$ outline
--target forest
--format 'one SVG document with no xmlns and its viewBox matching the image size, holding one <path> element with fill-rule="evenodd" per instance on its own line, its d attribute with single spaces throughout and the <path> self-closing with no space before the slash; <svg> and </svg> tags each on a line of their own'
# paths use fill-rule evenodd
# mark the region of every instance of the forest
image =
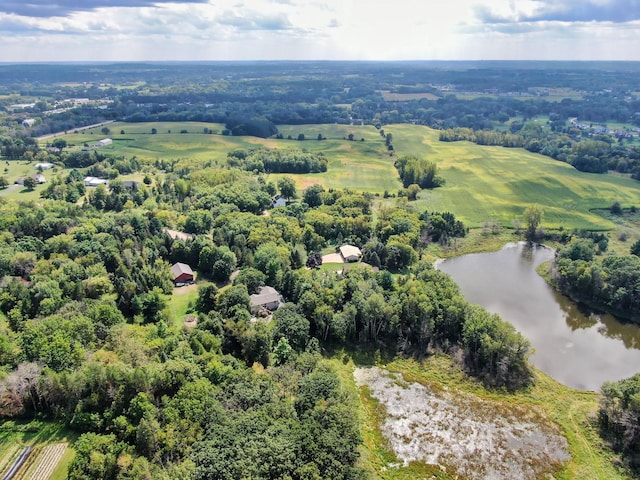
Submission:
<svg viewBox="0 0 640 480">
<path fill-rule="evenodd" d="M 423 243 L 447 235 L 464 235 L 465 230 L 452 214 L 414 213 L 398 208 L 383 209 L 375 226 L 371 223 L 371 198 L 361 194 L 309 188 L 301 200 L 264 216 L 260 214 L 278 188 L 293 197 L 289 182 L 265 183 L 260 176 L 228 167 L 219 174 L 229 179 L 216 182 L 171 177 L 128 190 L 115 180 L 108 190 L 101 185 L 86 193 L 84 204 L 77 204 L 81 184 L 74 169 L 63 182 L 48 185 L 41 195 L 50 200 L 41 208 L 3 201 L 0 218 L 3 234 L 0 257 L 1 273 L 7 282 L 0 299 L 0 308 L 6 318 L 0 351 L 4 374 L 0 415 L 5 418 L 51 418 L 80 433 L 69 478 L 234 478 L 251 471 L 253 478 L 306 478 L 321 473 L 322 478 L 358 478 L 358 425 L 348 413 L 353 401 L 341 388 L 335 373 L 324 362 L 319 353 L 343 344 L 419 357 L 434 348 L 462 352 L 469 372 L 495 388 L 519 389 L 529 383 L 528 342 L 498 317 L 467 303 L 449 278 L 418 259 Z M 174 261 L 193 265 L 207 282 L 200 285 L 192 310 L 198 326 L 186 331 L 166 309 L 173 289 L 169 268 Z M 380 270 L 362 267 L 343 273 L 301 269 L 307 256 L 342 238 L 361 245 L 365 259 Z M 250 296 L 263 284 L 277 288 L 288 302 L 273 315 L 273 322 L 251 321 Z M 165 232 L 169 226 L 198 234 L 191 241 L 170 238 Z M 92 158 L 97 162 L 89 169 L 106 168 L 121 160 Z M 180 211 L 180 224 L 173 225 L 159 212 Z M 256 375 L 254 365 L 262 365 L 265 375 Z M 235 269 L 240 272 L 232 282 L 228 279 Z"/>
</svg>

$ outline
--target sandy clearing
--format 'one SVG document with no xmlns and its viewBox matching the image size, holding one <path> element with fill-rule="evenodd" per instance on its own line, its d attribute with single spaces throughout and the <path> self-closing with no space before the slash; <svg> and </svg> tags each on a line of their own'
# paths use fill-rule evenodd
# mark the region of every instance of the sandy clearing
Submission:
<svg viewBox="0 0 640 480">
<path fill-rule="evenodd" d="M 561 436 L 558 428 L 532 411 L 504 405 L 460 392 L 436 391 L 417 383 L 406 382 L 400 374 L 392 373 L 376 367 L 355 369 L 354 375 L 358 386 L 368 386 L 372 396 L 386 408 L 386 418 L 380 428 L 399 460 L 406 465 L 414 461 L 450 467 L 465 478 L 494 480 L 543 478 L 570 458 L 566 439 Z"/>
</svg>

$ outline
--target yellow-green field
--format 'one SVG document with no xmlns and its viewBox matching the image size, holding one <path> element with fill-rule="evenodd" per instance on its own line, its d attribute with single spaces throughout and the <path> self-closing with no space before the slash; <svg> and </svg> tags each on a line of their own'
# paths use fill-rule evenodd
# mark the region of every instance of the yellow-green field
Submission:
<svg viewBox="0 0 640 480">
<path fill-rule="evenodd" d="M 114 123 L 109 125 L 113 145 L 101 149 L 106 153 L 135 156 L 142 161 L 151 163 L 158 159 L 175 160 L 195 168 L 224 161 L 228 152 L 235 149 L 262 146 L 273 148 L 299 148 L 314 152 L 323 152 L 329 160 L 327 173 L 294 176 L 300 190 L 318 182 L 327 188 L 344 188 L 381 194 L 386 190 L 394 194 L 402 187 L 393 164 L 397 155 L 414 154 L 436 162 L 447 183 L 444 187 L 420 193 L 418 201 L 413 204 L 417 210 L 451 211 L 471 227 L 480 227 L 488 220 L 496 220 L 508 228 L 515 221 L 522 221 L 525 208 L 532 203 L 539 203 L 544 209 L 543 228 L 576 228 L 608 230 L 614 228 L 613 223 L 590 210 L 607 208 L 617 200 L 625 207 L 640 206 L 640 183 L 624 176 L 583 173 L 564 163 L 520 149 L 480 146 L 467 142 L 444 143 L 438 140 L 439 132 L 426 127 L 405 124 L 384 126 L 385 132 L 393 134 L 394 156 L 390 156 L 379 133 L 374 127 L 330 124 L 318 125 L 285 125 L 278 128 L 284 140 L 226 136 L 203 133 L 205 128 L 221 133 L 224 125 L 193 122 L 171 122 L 167 123 Z M 105 137 L 99 127 L 62 136 L 77 149 Z M 305 137 L 304 141 L 296 140 L 301 132 Z M 317 141 L 319 133 L 327 140 Z M 355 141 L 345 140 L 352 133 Z M 157 128 L 157 134 L 151 134 L 151 128 Z M 277 180 L 278 175 L 272 175 L 270 180 Z"/>
<path fill-rule="evenodd" d="M 446 182 L 445 187 L 422 192 L 415 204 L 418 210 L 452 211 L 471 227 L 479 227 L 487 220 L 496 219 L 508 227 L 515 220 L 523 220 L 523 210 L 530 204 L 539 203 L 544 209 L 543 227 L 555 228 L 613 229 L 614 224 L 589 210 L 599 208 L 607 208 L 617 200 L 625 207 L 640 205 L 640 182 L 622 176 L 579 172 L 569 165 L 541 155 L 533 154 L 522 149 L 511 149 L 500 147 L 479 146 L 469 142 L 444 143 L 438 140 L 438 131 L 419 126 L 407 125 L 391 125 L 385 127 L 385 131 L 392 132 L 398 154 L 415 154 L 436 162 Z"/>
<path fill-rule="evenodd" d="M 325 125 L 313 125 L 280 126 L 279 130 L 284 136 L 284 140 L 226 136 L 218 134 L 204 134 L 204 128 L 219 132 L 224 129 L 224 125 L 193 122 L 177 122 L 157 123 L 114 123 L 108 125 L 110 131 L 108 137 L 113 139 L 113 145 L 99 149 L 105 153 L 136 157 L 141 161 L 150 163 L 159 160 L 178 160 L 192 166 L 198 167 L 206 163 L 224 162 L 229 151 L 241 148 L 255 148 L 261 146 L 272 148 L 297 148 L 315 152 L 323 152 L 329 160 L 327 173 L 296 176 L 299 188 L 304 188 L 314 183 L 320 183 L 329 188 L 345 188 L 382 194 L 386 190 L 395 192 L 402 187 L 393 164 L 394 159 L 388 155 L 383 139 L 373 126 Z M 90 145 L 107 136 L 98 127 L 60 136 L 74 149 L 80 149 L 86 144 Z M 306 141 L 296 140 L 301 132 L 305 135 Z M 355 141 L 346 140 L 350 132 L 354 134 Z M 322 134 L 327 140 L 317 141 L 318 134 Z M 156 128 L 157 134 L 151 134 L 151 128 Z M 293 139 L 287 141 L 289 134 Z M 189 133 L 180 133 L 183 129 Z"/>
</svg>

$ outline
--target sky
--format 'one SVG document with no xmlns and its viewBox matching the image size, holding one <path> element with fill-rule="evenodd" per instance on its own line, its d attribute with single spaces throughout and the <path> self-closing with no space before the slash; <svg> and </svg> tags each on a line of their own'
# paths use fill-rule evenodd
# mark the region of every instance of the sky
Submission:
<svg viewBox="0 0 640 480">
<path fill-rule="evenodd" d="M 115 61 L 297 60 L 640 60 L 640 0 L 232 0 L 0 0 L 0 62 Z"/>
</svg>

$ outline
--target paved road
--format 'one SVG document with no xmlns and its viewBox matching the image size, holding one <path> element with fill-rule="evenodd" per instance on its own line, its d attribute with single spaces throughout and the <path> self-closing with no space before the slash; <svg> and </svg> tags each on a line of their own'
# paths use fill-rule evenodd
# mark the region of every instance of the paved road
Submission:
<svg viewBox="0 0 640 480">
<path fill-rule="evenodd" d="M 38 141 L 42 141 L 64 135 L 71 131 L 75 131 L 88 129 L 103 126 L 114 122 L 114 120 L 104 122 L 100 123 L 81 127 L 77 127 L 69 130 L 49 134 L 38 137 L 37 138 Z"/>
</svg>

